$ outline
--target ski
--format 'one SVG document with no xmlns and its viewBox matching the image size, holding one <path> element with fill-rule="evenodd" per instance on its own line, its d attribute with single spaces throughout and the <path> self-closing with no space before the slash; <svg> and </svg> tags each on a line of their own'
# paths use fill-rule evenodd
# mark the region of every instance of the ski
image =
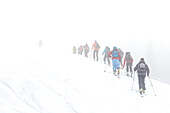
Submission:
<svg viewBox="0 0 170 113">
<path fill-rule="evenodd" d="M 126 76 L 129 77 L 134 78 L 131 76 Z"/>
<path fill-rule="evenodd" d="M 143 98 L 145 96 L 143 94 L 139 94 L 141 95 L 139 96 Z"/>
<path fill-rule="evenodd" d="M 139 90 L 133 90 L 140 95 L 141 98 L 142 96 L 142 98 L 148 95 L 145 93 L 140 93 Z M 134 89 L 130 89 L 132 90 Z"/>
</svg>

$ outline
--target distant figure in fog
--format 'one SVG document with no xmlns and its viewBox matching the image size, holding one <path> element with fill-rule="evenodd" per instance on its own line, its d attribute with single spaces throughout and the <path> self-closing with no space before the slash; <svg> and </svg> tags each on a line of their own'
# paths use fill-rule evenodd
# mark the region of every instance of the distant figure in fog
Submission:
<svg viewBox="0 0 170 113">
<path fill-rule="evenodd" d="M 103 55 L 104 53 L 104 59 L 103 57 L 104 63 L 105 65 L 106 63 L 106 58 L 109 66 L 110 66 L 110 60 L 108 55 L 110 51 L 110 49 L 107 45 L 102 54 Z"/>
<path fill-rule="evenodd" d="M 93 58 L 95 62 L 95 57 L 97 62 L 98 60 L 98 54 L 100 47 L 99 43 L 95 40 L 95 41 L 92 46 L 92 51 L 94 48 L 93 54 Z"/>
<path fill-rule="evenodd" d="M 82 55 L 83 51 L 83 46 L 81 44 L 80 47 L 78 49 L 78 54 Z"/>
<path fill-rule="evenodd" d="M 73 50 L 73 54 L 76 54 L 76 47 L 74 45 L 72 49 Z"/>
<path fill-rule="evenodd" d="M 146 73 L 148 77 L 149 75 L 149 70 L 150 72 L 148 65 L 145 63 L 144 58 L 141 58 L 140 62 L 138 63 L 134 69 L 135 72 L 136 70 L 138 74 L 139 88 L 139 93 L 141 94 L 145 93 L 146 89 L 145 85 L 145 81 Z"/>
<path fill-rule="evenodd" d="M 43 46 L 41 45 L 43 45 L 41 40 L 38 41 L 38 46 L 41 47 Z"/>
<path fill-rule="evenodd" d="M 84 45 L 84 49 L 85 57 L 87 57 L 88 59 L 89 48 L 88 44 L 86 43 L 85 47 Z"/>
</svg>

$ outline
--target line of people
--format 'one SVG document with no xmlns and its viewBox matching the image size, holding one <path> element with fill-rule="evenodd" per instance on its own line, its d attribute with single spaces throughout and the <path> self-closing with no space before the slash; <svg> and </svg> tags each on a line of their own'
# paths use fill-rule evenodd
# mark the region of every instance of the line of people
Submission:
<svg viewBox="0 0 170 113">
<path fill-rule="evenodd" d="M 75 46 L 73 46 L 73 54 L 76 54 L 78 52 L 79 55 L 82 55 L 83 54 L 83 50 L 84 52 L 85 57 L 89 58 L 88 57 L 88 54 L 90 50 L 89 45 L 86 43 L 84 46 L 80 45 L 77 50 Z M 94 61 L 98 61 L 99 59 L 98 55 L 100 47 L 99 43 L 95 40 L 92 46 L 91 50 L 93 50 L 93 57 Z"/>
<path fill-rule="evenodd" d="M 80 45 L 78 49 L 78 51 L 75 46 L 73 46 L 73 54 L 76 54 L 78 52 L 78 54 L 82 55 L 83 54 L 83 50 L 84 52 L 85 57 L 89 58 L 88 57 L 88 54 L 90 50 L 88 45 L 87 42 L 84 46 Z"/>
<path fill-rule="evenodd" d="M 112 50 L 111 50 L 107 45 L 102 53 L 103 56 L 104 54 L 103 62 L 104 60 L 104 64 L 106 64 L 106 59 L 109 66 L 111 65 L 110 59 L 111 57 L 112 62 L 113 74 L 119 78 L 120 78 L 120 69 L 123 69 L 126 65 L 126 75 L 132 77 L 133 73 L 132 67 L 133 63 L 133 59 L 130 53 L 131 52 L 126 52 L 125 57 L 124 57 L 124 53 L 121 49 L 114 46 Z M 144 58 L 141 58 L 139 62 L 134 68 L 134 72 L 137 71 L 138 75 L 139 90 L 142 95 L 143 92 L 144 94 L 146 90 L 145 83 L 145 79 L 146 75 L 149 76 L 149 70 L 150 72 L 148 65 L 145 63 Z M 99 60 L 98 53 L 99 55 L 99 49 L 101 48 L 98 42 L 95 40 L 92 46 L 91 50 L 93 50 L 93 59 L 97 61 Z M 84 49 L 84 51 L 85 57 L 88 57 L 89 49 L 89 47 L 87 43 L 85 46 L 83 46 L 81 45 L 78 49 L 78 54 L 82 55 Z M 74 46 L 73 48 L 73 52 L 75 55 L 76 51 L 76 49 Z M 122 64 L 122 62 L 123 56 L 124 58 L 124 60 Z M 116 74 L 117 72 L 117 76 Z"/>
<path fill-rule="evenodd" d="M 126 64 L 126 70 L 127 76 L 132 76 L 132 72 L 133 74 L 132 69 L 133 59 L 130 53 L 131 52 L 126 52 L 125 57 L 124 56 L 124 52 L 119 48 L 117 50 L 117 47 L 113 47 L 113 49 L 111 52 L 110 49 L 107 45 L 103 52 L 102 55 L 104 54 L 104 58 L 103 61 L 104 59 L 104 64 L 106 64 L 106 60 L 107 60 L 109 67 L 110 65 L 110 57 L 112 57 L 112 63 L 114 74 L 116 73 L 116 69 L 118 69 L 118 77 L 119 75 L 119 69 L 121 68 L 123 69 Z M 124 63 L 122 65 L 122 61 L 123 57 L 124 57 Z"/>
<path fill-rule="evenodd" d="M 117 47 L 113 47 L 113 49 L 111 52 L 110 49 L 107 45 L 106 48 L 104 50 L 102 54 L 106 54 L 104 56 L 104 64 L 106 64 L 106 58 L 108 62 L 108 65 L 110 65 L 110 58 L 109 60 L 110 56 L 112 59 L 112 63 L 113 71 L 114 75 L 116 75 L 116 71 L 117 69 L 118 78 L 120 78 L 120 64 L 122 69 L 123 69 L 126 64 L 126 72 L 127 76 L 131 76 L 131 78 L 133 73 L 132 69 L 133 59 L 130 53 L 131 52 L 126 52 L 124 59 L 124 62 L 122 66 L 122 59 L 124 55 L 124 53 L 119 47 L 117 50 Z M 144 58 L 141 58 L 139 62 L 134 68 L 134 72 L 137 71 L 138 75 L 139 90 L 140 94 L 141 94 L 145 93 L 146 89 L 145 84 L 145 79 L 146 75 L 149 76 L 149 72 L 150 72 L 148 65 L 145 63 Z"/>
</svg>

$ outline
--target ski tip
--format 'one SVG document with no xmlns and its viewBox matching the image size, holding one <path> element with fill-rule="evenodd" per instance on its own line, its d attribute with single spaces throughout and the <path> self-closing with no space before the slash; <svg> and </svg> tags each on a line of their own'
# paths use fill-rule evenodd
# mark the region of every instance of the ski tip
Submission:
<svg viewBox="0 0 170 113">
<path fill-rule="evenodd" d="M 146 95 L 142 93 L 142 94 L 139 95 L 143 98 L 145 95 L 146 97 Z"/>
</svg>

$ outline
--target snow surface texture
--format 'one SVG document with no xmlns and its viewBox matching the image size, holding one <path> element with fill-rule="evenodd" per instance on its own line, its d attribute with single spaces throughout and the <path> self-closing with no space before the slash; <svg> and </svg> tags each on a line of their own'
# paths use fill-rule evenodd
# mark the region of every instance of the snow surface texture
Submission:
<svg viewBox="0 0 170 113">
<path fill-rule="evenodd" d="M 34 58 L 23 63 L 13 65 L 3 66 L 1 64 L 0 71 L 0 113 L 114 113 L 157 113 L 169 113 L 170 109 L 170 102 L 166 100 L 170 100 L 170 86 L 166 84 L 151 79 L 156 92 L 157 96 L 154 95 L 151 85 L 148 78 L 146 78 L 147 97 L 141 98 L 138 92 L 138 81 L 136 76 L 135 79 L 133 92 L 132 89 L 131 91 L 133 78 L 124 76 L 125 72 L 121 69 L 121 77 L 119 80 L 117 77 L 113 76 L 111 67 L 108 67 L 104 73 L 105 66 L 102 61 L 96 62 L 83 56 L 78 55 L 74 55 L 70 52 L 68 55 L 69 59 L 65 65 L 61 65 L 64 63 L 60 60 L 64 57 L 58 57 L 51 55 L 44 48 L 38 48 Z M 45 54 L 49 54 L 49 56 L 45 56 Z"/>
</svg>

